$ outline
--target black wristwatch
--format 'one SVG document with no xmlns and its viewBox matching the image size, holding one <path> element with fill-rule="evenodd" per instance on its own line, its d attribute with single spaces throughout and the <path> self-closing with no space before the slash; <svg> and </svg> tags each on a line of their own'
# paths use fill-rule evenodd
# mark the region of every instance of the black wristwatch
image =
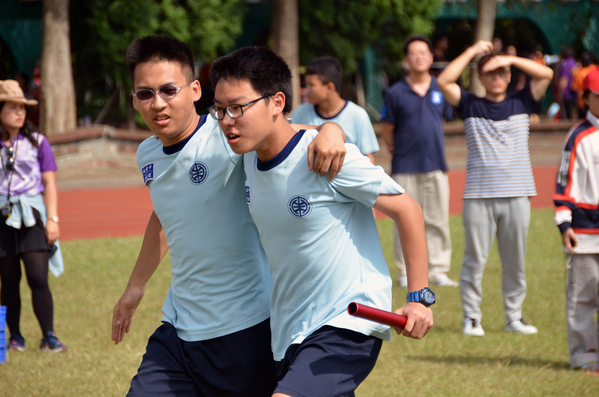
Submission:
<svg viewBox="0 0 599 397">
<path fill-rule="evenodd" d="M 407 302 L 417 302 L 422 304 L 427 307 L 429 307 L 435 303 L 436 299 L 435 295 L 433 291 L 427 287 L 426 287 L 419 291 L 411 292 L 407 294 Z"/>
</svg>

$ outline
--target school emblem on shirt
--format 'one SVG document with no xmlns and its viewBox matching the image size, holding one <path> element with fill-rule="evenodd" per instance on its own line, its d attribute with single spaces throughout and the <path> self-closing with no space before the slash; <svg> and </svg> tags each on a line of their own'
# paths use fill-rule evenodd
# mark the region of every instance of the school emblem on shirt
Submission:
<svg viewBox="0 0 599 397">
<path fill-rule="evenodd" d="M 308 216 L 311 212 L 312 206 L 310 202 L 307 198 L 298 195 L 291 198 L 288 203 L 288 208 L 290 212 L 294 217 L 301 218 Z"/>
<path fill-rule="evenodd" d="M 154 180 L 154 167 L 155 163 L 153 162 L 142 167 L 142 169 L 141 169 L 144 181 L 144 184 L 147 184 L 149 181 Z"/>
<path fill-rule="evenodd" d="M 208 169 L 206 165 L 200 162 L 197 162 L 190 167 L 189 176 L 191 182 L 196 185 L 200 185 L 205 181 L 208 176 Z"/>
<path fill-rule="evenodd" d="M 437 91 L 432 91 L 431 94 L 431 101 L 434 105 L 438 105 L 441 104 L 442 100 L 442 96 L 441 92 Z"/>
</svg>

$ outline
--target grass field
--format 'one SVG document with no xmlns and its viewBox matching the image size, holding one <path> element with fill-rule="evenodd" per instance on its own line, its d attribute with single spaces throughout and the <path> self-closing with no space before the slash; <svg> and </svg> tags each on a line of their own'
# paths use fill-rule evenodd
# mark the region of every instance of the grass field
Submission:
<svg viewBox="0 0 599 397">
<path fill-rule="evenodd" d="M 599 377 L 585 376 L 569 369 L 564 314 L 564 293 L 565 277 L 564 258 L 557 231 L 553 224 L 551 210 L 533 211 L 529 236 L 527 264 L 528 295 L 524 305 L 524 315 L 528 321 L 539 328 L 539 335 L 525 336 L 503 333 L 504 319 L 501 295 L 501 268 L 496 248 L 492 250 L 483 281 L 482 323 L 486 332 L 485 338 L 466 338 L 461 333 L 462 313 L 458 288 L 436 288 L 438 303 L 434 306 L 435 326 L 429 335 L 420 342 L 395 335 L 393 342 L 385 343 L 375 370 L 357 391 L 357 396 L 403 396 L 408 395 L 431 396 L 599 396 Z M 141 243 L 141 238 L 130 238 L 63 242 L 63 251 L 67 268 L 65 274 L 59 278 L 50 277 L 55 303 L 55 329 L 59 337 L 72 348 L 68 353 L 42 354 L 37 351 L 40 335 L 37 323 L 32 313 L 28 287 L 23 281 L 22 328 L 29 350 L 23 353 L 9 353 L 8 362 L 0 365 L 0 396 L 124 396 L 142 357 L 148 337 L 159 324 L 161 316 L 160 309 L 170 281 L 170 267 L 167 262 L 161 266 L 148 285 L 143 302 L 136 314 L 131 332 L 122 344 L 115 346 L 110 340 L 110 332 L 112 309 L 124 288 Z M 460 217 L 451 217 L 453 248 L 451 278 L 458 279 L 463 253 L 463 231 Z M 393 278 L 396 274 L 392 259 L 392 225 L 390 221 L 379 221 L 380 234 Z M 405 290 L 394 287 L 395 308 L 405 302 Z"/>
</svg>

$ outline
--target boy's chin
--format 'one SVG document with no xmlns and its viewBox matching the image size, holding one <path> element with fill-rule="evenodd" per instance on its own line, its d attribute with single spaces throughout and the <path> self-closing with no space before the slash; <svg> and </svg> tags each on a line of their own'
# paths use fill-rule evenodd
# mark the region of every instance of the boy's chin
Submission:
<svg viewBox="0 0 599 397">
<path fill-rule="evenodd" d="M 250 152 L 254 150 L 250 148 L 245 148 L 240 145 L 236 144 L 229 144 L 233 152 L 237 154 L 242 155 Z"/>
</svg>

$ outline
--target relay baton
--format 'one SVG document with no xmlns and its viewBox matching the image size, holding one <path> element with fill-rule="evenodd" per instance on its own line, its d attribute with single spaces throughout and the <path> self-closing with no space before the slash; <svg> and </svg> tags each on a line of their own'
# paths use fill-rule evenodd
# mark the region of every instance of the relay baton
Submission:
<svg viewBox="0 0 599 397">
<path fill-rule="evenodd" d="M 353 302 L 348 305 L 347 311 L 351 315 L 390 326 L 395 328 L 402 329 L 405 327 L 408 318 L 405 316 L 367 306 Z"/>
</svg>

